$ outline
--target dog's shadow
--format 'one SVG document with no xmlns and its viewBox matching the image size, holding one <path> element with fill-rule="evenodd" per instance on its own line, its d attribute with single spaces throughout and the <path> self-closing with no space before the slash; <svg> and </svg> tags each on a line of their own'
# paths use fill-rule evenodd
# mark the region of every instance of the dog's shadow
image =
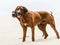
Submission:
<svg viewBox="0 0 60 45">
<path fill-rule="evenodd" d="M 50 37 L 46 39 L 41 38 L 35 39 L 34 43 L 35 42 L 46 42 L 58 39 L 55 37 Z M 29 38 L 29 36 L 26 37 Z M 18 38 L 21 39 L 23 38 Z"/>
<path fill-rule="evenodd" d="M 54 37 L 49 37 L 51 38 L 44 39 L 42 38 L 35 40 L 35 42 L 43 42 L 55 40 L 58 38 Z"/>
</svg>

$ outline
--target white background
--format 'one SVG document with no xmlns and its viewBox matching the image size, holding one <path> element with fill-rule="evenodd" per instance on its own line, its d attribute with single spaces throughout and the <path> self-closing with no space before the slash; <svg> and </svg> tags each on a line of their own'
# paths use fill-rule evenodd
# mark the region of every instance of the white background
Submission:
<svg viewBox="0 0 60 45">
<path fill-rule="evenodd" d="M 60 40 L 57 39 L 55 34 L 52 28 L 48 25 L 47 26 L 46 30 L 47 29 L 48 36 L 49 35 L 47 39 L 45 41 L 42 37 L 42 33 L 36 26 L 35 31 L 35 42 L 32 42 L 31 39 L 31 30 L 32 29 L 28 28 L 26 40 L 23 44 L 22 39 L 23 32 L 22 27 L 21 27 L 19 22 L 16 18 L 12 18 L 12 13 L 11 13 L 18 5 L 22 5 L 26 7 L 30 10 L 35 11 L 42 11 L 40 10 L 52 11 L 53 13 L 53 15 L 54 17 L 57 30 L 59 33 L 60 36 L 60 1 L 58 0 L 1 0 L 0 3 L 0 45 L 60 45 Z"/>
</svg>

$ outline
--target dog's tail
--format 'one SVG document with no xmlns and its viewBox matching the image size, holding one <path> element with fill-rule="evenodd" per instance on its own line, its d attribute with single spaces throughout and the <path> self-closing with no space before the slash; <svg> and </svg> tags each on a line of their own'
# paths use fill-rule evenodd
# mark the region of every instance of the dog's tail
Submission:
<svg viewBox="0 0 60 45">
<path fill-rule="evenodd" d="M 54 25 L 55 23 L 54 17 L 52 11 L 49 12 L 51 12 L 50 16 L 51 15 L 53 22 Z"/>
<path fill-rule="evenodd" d="M 52 18 L 54 18 L 53 13 L 54 12 L 50 11 L 50 16 L 51 14 Z"/>
<path fill-rule="evenodd" d="M 52 16 L 53 13 L 52 10 L 51 12 L 50 10 Z"/>
</svg>

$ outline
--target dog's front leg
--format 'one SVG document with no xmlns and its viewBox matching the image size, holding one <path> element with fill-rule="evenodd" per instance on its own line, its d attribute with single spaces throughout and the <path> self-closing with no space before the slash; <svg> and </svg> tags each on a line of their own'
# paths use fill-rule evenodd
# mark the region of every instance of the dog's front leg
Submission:
<svg viewBox="0 0 60 45">
<path fill-rule="evenodd" d="M 34 36 L 34 27 L 35 26 L 31 27 L 32 31 L 32 41 L 35 41 Z"/>
<path fill-rule="evenodd" d="M 23 29 L 23 42 L 24 42 L 26 37 L 27 27 L 24 26 Z"/>
</svg>

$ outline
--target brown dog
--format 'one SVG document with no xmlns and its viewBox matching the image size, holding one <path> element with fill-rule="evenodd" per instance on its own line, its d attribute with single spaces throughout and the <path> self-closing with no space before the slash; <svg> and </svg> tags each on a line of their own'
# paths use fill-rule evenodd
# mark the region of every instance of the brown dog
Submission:
<svg viewBox="0 0 60 45">
<path fill-rule="evenodd" d="M 36 40 L 34 38 L 34 29 L 36 25 L 40 28 L 38 29 L 41 29 L 41 32 L 42 30 L 44 37 L 45 35 L 44 39 L 46 39 L 48 35 L 46 31 L 46 25 L 48 24 L 52 25 L 51 26 L 54 30 L 57 36 L 58 39 L 59 37 L 59 35 L 55 27 L 55 24 L 54 19 L 52 15 L 52 14 L 49 13 L 45 11 L 35 12 L 26 10 L 28 9 L 23 6 L 16 6 L 18 7 L 14 10 L 16 11 L 13 11 L 12 16 L 17 18 L 20 22 L 20 23 L 23 28 L 23 43 L 25 40 L 26 35 L 27 27 L 31 27 L 32 31 L 32 41 Z"/>
</svg>

